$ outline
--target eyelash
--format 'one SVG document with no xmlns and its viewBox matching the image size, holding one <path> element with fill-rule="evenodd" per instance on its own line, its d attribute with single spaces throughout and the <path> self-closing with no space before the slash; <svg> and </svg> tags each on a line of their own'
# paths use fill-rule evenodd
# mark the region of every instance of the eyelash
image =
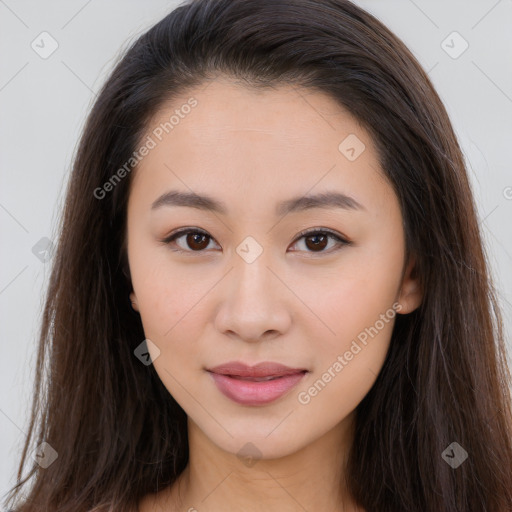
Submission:
<svg viewBox="0 0 512 512">
<path fill-rule="evenodd" d="M 324 228 L 312 228 L 314 229 L 305 230 L 299 233 L 299 235 L 292 244 L 296 243 L 302 238 L 313 235 L 327 235 L 328 237 L 336 240 L 338 247 L 329 251 L 306 251 L 312 254 L 329 254 L 338 250 L 345 246 L 351 245 L 353 242 L 348 241 L 332 230 Z M 193 234 L 198 234 L 207 236 L 210 240 L 214 240 L 208 233 L 200 229 L 184 228 L 172 233 L 167 237 L 161 240 L 162 243 L 169 245 L 177 239 L 184 235 Z M 174 248 L 173 251 L 184 253 L 194 253 L 196 254 L 205 252 L 205 249 L 199 251 L 185 250 L 178 248 Z"/>
</svg>

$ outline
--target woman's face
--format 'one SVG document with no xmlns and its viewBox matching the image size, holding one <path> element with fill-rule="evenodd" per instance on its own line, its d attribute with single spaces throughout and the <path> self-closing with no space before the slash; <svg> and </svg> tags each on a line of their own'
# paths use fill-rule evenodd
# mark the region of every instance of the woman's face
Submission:
<svg viewBox="0 0 512 512">
<path fill-rule="evenodd" d="M 329 96 L 284 85 L 272 90 L 253 90 L 220 78 L 166 105 L 152 121 L 142 143 L 147 149 L 134 175 L 128 207 L 128 257 L 133 287 L 131 299 L 139 312 L 155 369 L 166 387 L 187 414 L 193 425 L 218 447 L 235 454 L 250 442 L 263 459 L 278 457 L 295 452 L 348 423 L 355 408 L 371 388 L 385 360 L 396 315 L 411 312 L 419 303 L 419 292 L 410 275 L 412 264 L 406 265 L 401 212 L 394 191 L 383 176 L 370 135 Z M 292 368 L 289 375 L 263 364 L 264 375 L 240 372 L 233 366 L 217 370 L 232 376 L 215 374 L 209 370 L 233 361 L 250 366 L 271 362 Z M 187 229 L 191 231 L 165 243 L 174 232 Z M 209 197 L 209 201 L 190 200 L 190 194 Z"/>
</svg>

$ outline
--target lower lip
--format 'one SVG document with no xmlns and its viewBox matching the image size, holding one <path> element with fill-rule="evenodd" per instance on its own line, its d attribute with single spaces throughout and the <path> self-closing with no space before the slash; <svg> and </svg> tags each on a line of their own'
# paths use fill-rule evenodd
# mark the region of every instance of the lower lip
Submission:
<svg viewBox="0 0 512 512">
<path fill-rule="evenodd" d="M 297 385 L 307 372 L 302 372 L 277 378 L 272 380 L 262 381 L 253 381 L 243 380 L 228 376 L 209 372 L 218 388 L 225 396 L 240 404 L 253 406 L 262 405 L 275 401 Z"/>
</svg>

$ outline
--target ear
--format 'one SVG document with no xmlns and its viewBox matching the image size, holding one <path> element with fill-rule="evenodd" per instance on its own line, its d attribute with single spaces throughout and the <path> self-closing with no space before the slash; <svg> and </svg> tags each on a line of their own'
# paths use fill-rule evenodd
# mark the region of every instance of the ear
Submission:
<svg viewBox="0 0 512 512">
<path fill-rule="evenodd" d="M 411 255 L 404 274 L 397 300 L 401 307 L 397 312 L 401 314 L 407 314 L 413 311 L 419 307 L 422 301 L 423 293 L 420 287 L 416 266 L 416 259 L 415 255 Z"/>
<path fill-rule="evenodd" d="M 137 300 L 135 293 L 132 291 L 129 296 L 130 298 L 132 308 L 136 311 L 139 311 Z"/>
</svg>

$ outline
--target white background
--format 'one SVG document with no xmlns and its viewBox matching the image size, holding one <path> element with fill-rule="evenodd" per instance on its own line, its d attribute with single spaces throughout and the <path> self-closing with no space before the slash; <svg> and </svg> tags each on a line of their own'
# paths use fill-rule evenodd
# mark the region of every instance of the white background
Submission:
<svg viewBox="0 0 512 512">
<path fill-rule="evenodd" d="M 54 240 L 72 157 L 87 113 L 100 87 L 120 52 L 141 33 L 168 13 L 178 3 L 164 0 L 59 0 L 0 0 L 0 236 L 3 244 L 0 270 L 1 345 L 0 370 L 0 496 L 15 482 L 15 471 L 27 425 L 34 370 L 36 340 L 41 317 L 43 290 L 47 283 L 50 262 L 44 263 L 33 254 L 32 248 L 43 237 Z M 354 2 L 378 17 L 404 41 L 427 71 L 447 108 L 466 157 L 493 273 L 503 309 L 509 346 L 512 321 L 512 235 L 512 165 L 509 151 L 512 141 L 512 0 L 366 0 Z M 30 46 L 44 30 L 58 42 L 58 49 L 44 60 Z M 446 53 L 441 43 L 456 30 L 470 45 L 456 60 Z M 450 38 L 446 42 L 457 51 L 462 41 Z"/>
</svg>

